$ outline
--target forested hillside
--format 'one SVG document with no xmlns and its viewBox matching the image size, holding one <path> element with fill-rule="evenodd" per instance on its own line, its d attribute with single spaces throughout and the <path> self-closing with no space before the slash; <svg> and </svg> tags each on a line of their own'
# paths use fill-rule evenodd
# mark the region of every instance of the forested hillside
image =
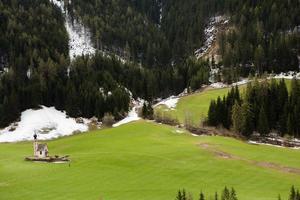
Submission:
<svg viewBox="0 0 300 200">
<path fill-rule="evenodd" d="M 246 0 L 241 1 L 237 0 L 226 0 L 222 11 L 231 15 L 232 25 L 230 29 L 222 33 L 219 39 L 220 53 L 223 58 L 223 63 L 225 67 L 237 67 L 241 66 L 245 70 L 262 73 L 265 71 L 272 72 L 270 71 L 279 72 L 293 70 L 299 70 L 299 64 L 297 55 L 300 55 L 300 2 L 297 0 L 290 0 L 286 1 L 278 0 L 264 0 L 260 1 Z"/>
<path fill-rule="evenodd" d="M 20 111 L 40 105 L 53 106 L 59 109 L 65 110 L 72 116 L 84 116 L 89 117 L 95 115 L 100 118 L 106 113 L 111 113 L 117 118 L 124 116 L 128 110 L 130 94 L 129 89 L 135 97 L 140 97 L 151 102 L 155 97 L 163 97 L 182 92 L 185 88 L 198 89 L 203 84 L 209 84 L 210 63 L 193 58 L 194 51 L 204 45 L 204 30 L 212 16 L 221 15 L 226 15 L 230 20 L 229 30 L 220 35 L 219 39 L 220 53 L 224 59 L 222 63 L 237 78 L 242 70 L 244 76 L 251 72 L 278 71 L 297 70 L 298 64 L 297 56 L 299 52 L 299 1 L 291 0 L 287 2 L 267 0 L 260 1 L 216 0 L 211 1 L 177 0 L 113 0 L 79 0 L 65 1 L 65 9 L 74 21 L 81 22 L 91 30 L 94 47 L 99 51 L 93 56 L 81 56 L 71 62 L 68 56 L 68 35 L 64 25 L 65 19 L 60 9 L 48 0 L 33 1 L 9 0 L 0 0 L 0 68 L 2 72 L 0 80 L 0 125 L 3 126 L 16 119 L 19 115 Z M 120 62 L 114 56 L 123 58 L 126 62 Z"/>
<path fill-rule="evenodd" d="M 208 124 L 214 126 L 222 126 L 228 129 L 232 128 L 236 132 L 241 134 L 248 138 L 255 132 L 259 133 L 263 136 L 267 136 L 270 132 L 277 133 L 282 136 L 286 134 L 298 138 L 300 135 L 300 80 L 293 79 L 291 83 L 291 90 L 289 94 L 284 80 L 277 81 L 275 80 L 261 82 L 255 81 L 248 84 L 244 95 L 240 95 L 238 87 L 231 89 L 227 96 L 222 98 L 220 97 L 216 100 L 211 101 L 208 113 Z"/>
<path fill-rule="evenodd" d="M 183 62 L 183 60 L 193 54 L 194 50 L 202 45 L 203 41 L 203 31 L 207 20 L 214 10 L 214 1 L 192 1 L 194 0 L 182 1 L 177 0 L 169 1 L 164 1 L 158 0 L 154 1 L 146 0 L 141 1 L 133 0 L 126 0 L 106 1 L 102 0 L 90 1 L 73 0 L 69 6 L 69 11 L 73 13 L 75 17 L 81 17 L 85 23 L 91 28 L 97 48 L 112 51 L 134 61 L 142 63 L 143 66 L 164 68 L 171 64 L 178 64 Z"/>
</svg>

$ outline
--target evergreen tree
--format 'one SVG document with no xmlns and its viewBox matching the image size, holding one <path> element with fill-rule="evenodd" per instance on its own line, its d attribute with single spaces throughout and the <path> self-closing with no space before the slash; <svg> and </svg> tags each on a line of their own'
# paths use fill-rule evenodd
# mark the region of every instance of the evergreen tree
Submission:
<svg viewBox="0 0 300 200">
<path fill-rule="evenodd" d="M 201 192 L 199 198 L 199 200 L 205 200 L 204 194 Z"/>
<path fill-rule="evenodd" d="M 250 137 L 254 129 L 253 118 L 253 114 L 251 109 L 251 105 L 246 101 L 244 101 L 241 107 L 242 111 L 241 117 L 242 119 L 242 124 L 241 129 L 242 134 L 246 137 Z"/>
<path fill-rule="evenodd" d="M 214 200 L 218 200 L 218 194 L 219 193 L 215 192 Z"/>
<path fill-rule="evenodd" d="M 296 191 L 294 186 L 292 186 L 290 192 L 289 200 L 297 200 L 296 197 Z"/>
<path fill-rule="evenodd" d="M 216 109 L 216 103 L 213 99 L 210 103 L 208 114 L 208 124 L 212 126 L 216 126 L 217 124 L 217 118 L 216 114 L 217 116 Z"/>
<path fill-rule="evenodd" d="M 238 200 L 236 194 L 235 190 L 233 187 L 231 190 L 230 196 L 230 200 Z"/>
<path fill-rule="evenodd" d="M 176 200 L 182 200 L 183 199 L 182 195 L 181 190 L 179 190 L 177 195 Z"/>
<path fill-rule="evenodd" d="M 235 103 L 232 109 L 232 126 L 233 130 L 237 133 L 240 133 L 242 130 L 243 119 L 241 117 L 242 113 L 242 109 L 238 102 L 239 101 L 235 101 Z"/>
<path fill-rule="evenodd" d="M 222 192 L 221 199 L 222 200 L 230 200 L 230 192 L 226 186 Z"/>
<path fill-rule="evenodd" d="M 259 116 L 258 125 L 258 129 L 257 129 L 260 134 L 264 135 L 268 134 L 269 130 L 269 128 L 267 116 L 265 110 L 264 105 L 263 103 L 260 109 Z"/>
</svg>

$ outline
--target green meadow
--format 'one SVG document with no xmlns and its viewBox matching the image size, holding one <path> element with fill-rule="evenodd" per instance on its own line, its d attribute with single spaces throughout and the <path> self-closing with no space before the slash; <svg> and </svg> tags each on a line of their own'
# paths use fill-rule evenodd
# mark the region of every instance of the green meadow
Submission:
<svg viewBox="0 0 300 200">
<path fill-rule="evenodd" d="M 229 92 L 231 88 L 229 87 L 230 88 L 212 89 L 206 90 L 202 92 L 197 92 L 193 94 L 180 98 L 177 104 L 175 109 L 169 109 L 165 106 L 164 105 L 160 105 L 155 108 L 155 110 L 176 119 L 178 119 L 179 122 L 183 124 L 185 120 L 185 118 L 189 118 L 193 124 L 198 125 L 200 124 L 202 120 L 206 118 L 211 100 L 216 100 L 219 96 L 222 98 Z M 285 80 L 288 90 L 290 90 L 291 84 L 291 80 Z M 245 89 L 246 89 L 246 85 L 243 85 L 239 86 L 239 88 L 242 94 Z"/>
<path fill-rule="evenodd" d="M 300 151 L 291 149 L 253 145 L 230 138 L 201 136 L 196 138 L 187 132 L 171 127 L 144 121 L 138 121 L 121 127 L 85 133 L 48 142 L 49 150 L 51 155 L 70 155 L 71 164 L 32 163 L 24 161 L 24 157 L 32 155 L 32 142 L 27 142 L 8 144 L 0 144 L 0 200 L 33 200 L 37 199 L 52 200 L 78 200 L 86 199 L 129 200 L 161 200 L 174 199 L 178 190 L 183 188 L 192 193 L 196 200 L 200 191 L 208 195 L 213 195 L 215 191 L 219 192 L 226 186 L 235 188 L 240 200 L 276 200 L 279 192 L 283 197 L 287 197 L 291 185 L 300 186 Z"/>
</svg>

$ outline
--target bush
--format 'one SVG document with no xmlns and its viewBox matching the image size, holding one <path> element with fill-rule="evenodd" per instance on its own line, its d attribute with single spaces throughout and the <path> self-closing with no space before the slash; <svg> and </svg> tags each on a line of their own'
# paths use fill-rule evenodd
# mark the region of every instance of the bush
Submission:
<svg viewBox="0 0 300 200">
<path fill-rule="evenodd" d="M 110 127 L 115 123 L 115 119 L 113 115 L 110 113 L 105 113 L 105 114 L 102 120 L 104 126 L 109 127 Z"/>
</svg>

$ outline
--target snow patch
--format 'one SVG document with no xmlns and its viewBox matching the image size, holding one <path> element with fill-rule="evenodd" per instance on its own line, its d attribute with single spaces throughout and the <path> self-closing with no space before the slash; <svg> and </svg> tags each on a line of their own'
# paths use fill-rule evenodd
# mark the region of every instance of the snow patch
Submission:
<svg viewBox="0 0 300 200">
<path fill-rule="evenodd" d="M 219 89 L 222 88 L 231 87 L 243 85 L 248 83 L 249 81 L 249 79 L 243 79 L 243 80 L 233 83 L 230 85 L 220 82 L 212 83 L 210 86 L 213 88 Z"/>
<path fill-rule="evenodd" d="M 131 122 L 140 120 L 141 119 L 138 115 L 138 109 L 143 105 L 144 101 L 145 100 L 139 99 L 137 100 L 133 100 L 132 102 L 133 106 L 131 110 L 128 114 L 127 117 L 120 121 L 114 124 L 113 123 L 113 127 L 117 127 Z"/>
<path fill-rule="evenodd" d="M 215 82 L 217 83 L 212 83 L 210 86 L 217 89 L 222 88 L 228 87 L 228 85 L 224 83 L 220 82 Z"/>
<path fill-rule="evenodd" d="M 48 140 L 64 136 L 72 135 L 75 132 L 84 132 L 88 130 L 88 126 L 85 124 L 80 124 L 76 122 L 74 118 L 69 118 L 65 112 L 59 111 L 52 107 L 47 107 L 43 106 L 37 110 L 29 109 L 23 112 L 22 113 L 20 122 L 14 123 L 4 129 L 0 131 L 0 142 L 11 142 L 28 141 L 33 139 L 33 136 L 36 132 L 38 135 L 38 140 Z M 87 124 L 88 120 L 85 120 Z"/>
<path fill-rule="evenodd" d="M 283 73 L 282 71 L 282 73 L 275 75 L 272 76 L 271 74 L 270 78 L 281 79 L 290 79 L 290 80 L 294 78 L 299 79 L 300 79 L 300 73 L 298 72 L 290 71 L 286 73 Z"/>
<path fill-rule="evenodd" d="M 180 98 L 176 96 L 172 96 L 168 98 L 161 101 L 154 106 L 155 107 L 160 105 L 164 105 L 168 107 L 170 109 L 175 109 L 178 102 Z"/>
<path fill-rule="evenodd" d="M 201 57 L 209 50 L 216 38 L 218 30 L 217 27 L 218 24 L 227 24 L 229 21 L 223 16 L 217 16 L 210 18 L 210 19 L 207 26 L 204 31 L 204 35 L 205 41 L 202 47 L 201 48 L 196 50 L 195 53 L 196 57 L 199 58 Z"/>
<path fill-rule="evenodd" d="M 263 145 L 276 147 L 279 148 L 284 148 L 297 149 L 295 150 L 300 149 L 299 147 L 285 147 L 283 146 L 270 144 L 266 143 L 262 143 L 254 141 L 251 141 L 251 140 L 247 142 L 250 144 Z"/>
<path fill-rule="evenodd" d="M 77 20 L 72 20 L 68 13 L 64 8 L 65 8 L 64 1 L 54 0 L 50 0 L 50 1 L 61 9 L 61 11 L 65 16 L 65 26 L 69 36 L 69 55 L 71 60 L 78 56 L 87 55 L 91 55 L 95 54 L 96 51 L 92 44 L 91 39 L 91 34 L 88 28 L 87 28 L 83 25 L 81 21 Z M 68 2 L 71 3 L 71 1 Z"/>
</svg>

